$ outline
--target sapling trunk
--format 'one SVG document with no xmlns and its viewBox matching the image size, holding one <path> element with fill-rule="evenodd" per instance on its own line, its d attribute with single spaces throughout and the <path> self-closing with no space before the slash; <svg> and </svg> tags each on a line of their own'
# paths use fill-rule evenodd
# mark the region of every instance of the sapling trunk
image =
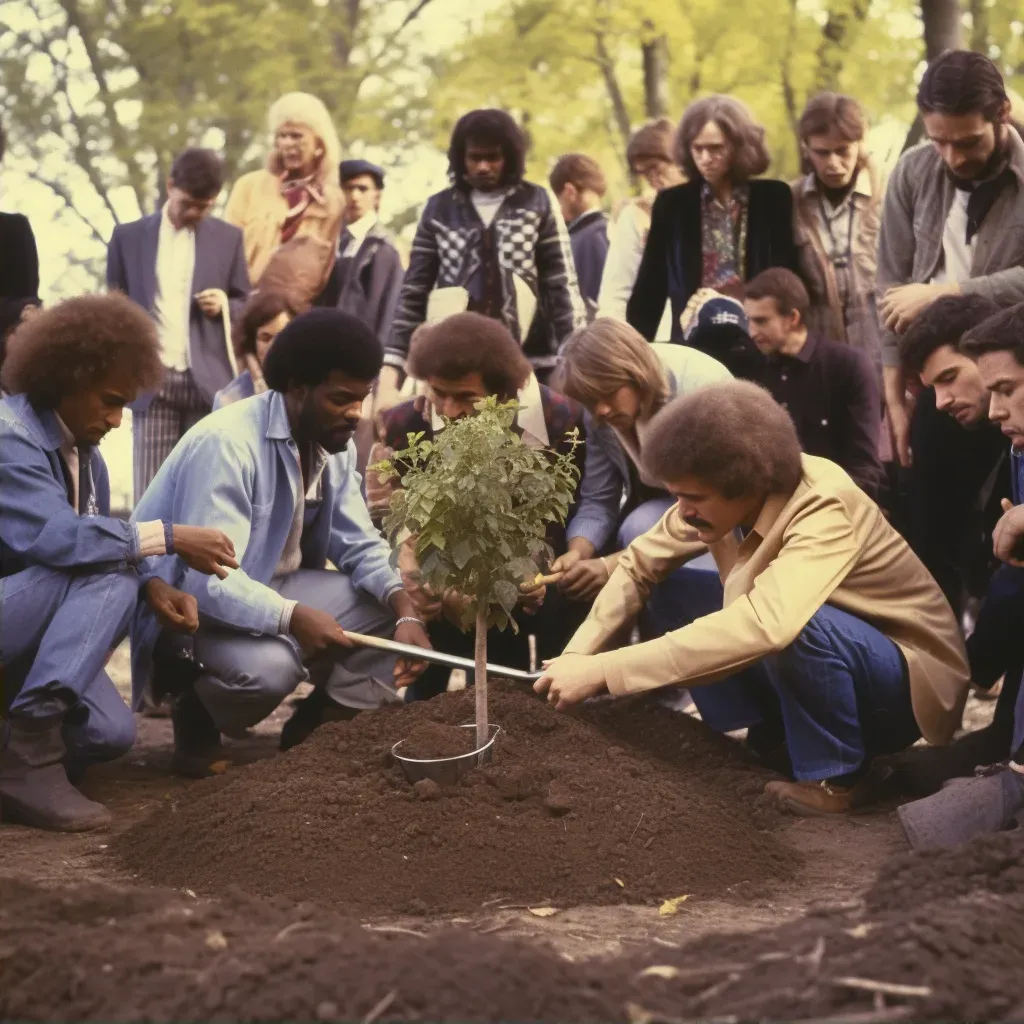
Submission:
<svg viewBox="0 0 1024 1024">
<path fill-rule="evenodd" d="M 481 748 L 487 743 L 489 736 L 487 686 L 487 604 L 480 599 L 477 606 L 475 632 L 475 692 L 477 749 Z"/>
</svg>

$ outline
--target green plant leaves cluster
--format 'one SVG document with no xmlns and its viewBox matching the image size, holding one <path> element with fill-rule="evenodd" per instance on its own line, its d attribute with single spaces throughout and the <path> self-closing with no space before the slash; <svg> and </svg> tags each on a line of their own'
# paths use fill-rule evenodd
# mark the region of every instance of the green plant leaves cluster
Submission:
<svg viewBox="0 0 1024 1024">
<path fill-rule="evenodd" d="M 530 449 L 513 428 L 519 402 L 502 403 L 492 396 L 477 404 L 477 415 L 448 422 L 432 441 L 409 434 L 409 447 L 371 468 L 387 479 L 401 476 L 402 488 L 395 491 L 384 527 L 393 545 L 412 534 L 423 582 L 438 594 L 454 589 L 472 599 L 461 624 L 464 630 L 472 627 L 479 602 L 486 604 L 489 626 L 517 628 L 512 613 L 519 599 L 520 584 L 533 579 L 551 553 L 544 536 L 550 523 L 565 523 L 580 475 L 571 452 L 582 442 L 574 437 L 570 452 Z"/>
</svg>

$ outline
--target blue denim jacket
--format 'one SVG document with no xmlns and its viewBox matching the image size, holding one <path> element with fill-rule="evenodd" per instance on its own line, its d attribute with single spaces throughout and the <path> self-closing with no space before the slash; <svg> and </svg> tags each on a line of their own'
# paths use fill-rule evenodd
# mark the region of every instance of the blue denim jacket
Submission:
<svg viewBox="0 0 1024 1024">
<path fill-rule="evenodd" d="M 278 634 L 286 601 L 268 585 L 279 563 L 293 521 L 295 491 L 302 486 L 300 469 L 282 394 L 270 391 L 213 412 L 188 432 L 165 461 L 134 512 L 133 522 L 156 519 L 220 529 L 233 541 L 240 568 L 229 572 L 226 580 L 192 571 L 175 555 L 146 561 L 167 582 L 197 597 L 201 617 L 241 630 L 265 634 Z M 390 548 L 373 528 L 361 492 L 354 444 L 350 443 L 346 450 L 328 458 L 322 478 L 322 499 L 316 513 L 307 515 L 302 540 L 302 568 L 323 569 L 329 560 L 358 586 L 383 604 L 403 585 L 390 564 Z M 160 628 L 148 607 L 140 607 L 132 629 L 133 689 L 137 700 L 148 682 L 153 647 Z"/>
<path fill-rule="evenodd" d="M 90 465 L 98 515 L 79 516 L 69 503 L 59 450 L 63 442 L 62 430 L 53 411 L 35 409 L 25 395 L 14 395 L 0 400 L 0 577 L 7 577 L 30 566 L 45 566 L 60 569 L 111 570 L 139 562 L 140 548 L 139 530 L 134 526 L 110 516 L 110 494 L 107 467 L 98 449 L 92 448 Z"/>
</svg>

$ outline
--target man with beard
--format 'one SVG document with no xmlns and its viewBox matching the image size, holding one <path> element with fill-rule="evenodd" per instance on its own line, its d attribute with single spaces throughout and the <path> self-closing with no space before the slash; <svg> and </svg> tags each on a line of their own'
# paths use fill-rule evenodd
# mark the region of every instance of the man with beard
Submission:
<svg viewBox="0 0 1024 1024">
<path fill-rule="evenodd" d="M 542 186 L 524 180 L 526 140 L 522 130 L 505 110 L 485 109 L 468 112 L 455 124 L 448 152 L 451 186 L 428 199 L 417 229 L 386 352 L 375 406 L 379 413 L 397 404 L 413 331 L 422 324 L 458 312 L 473 311 L 502 322 L 522 348 L 540 382 L 545 384 L 558 361 L 558 346 L 586 320 L 586 310 L 578 288 L 568 233 L 555 204 Z"/>
<path fill-rule="evenodd" d="M 219 528 L 233 541 L 241 568 L 213 586 L 172 557 L 159 560 L 155 568 L 163 578 L 197 597 L 200 621 L 192 652 L 192 673 L 178 672 L 172 708 L 177 772 L 189 775 L 208 773 L 210 763 L 222 758 L 220 734 L 237 735 L 268 716 L 306 678 L 316 687 L 283 728 L 282 749 L 296 744 L 327 718 L 345 718 L 396 699 L 396 685 L 406 686 L 424 667 L 368 648 L 355 648 L 344 630 L 392 636 L 400 642 L 429 648 L 425 627 L 390 563 L 390 549 L 373 528 L 363 500 L 351 439 L 382 360 L 381 346 L 371 329 L 350 315 L 334 309 L 315 309 L 296 318 L 277 336 L 263 364 L 268 392 L 215 412 L 185 436 L 166 461 L 134 514 L 145 521 L 179 509 L 187 520 Z M 183 660 L 150 613 L 140 612 L 133 630 L 133 681 L 136 694 L 143 691 L 156 659 Z M 329 560 L 339 572 L 326 571 Z"/>
<path fill-rule="evenodd" d="M 673 686 L 687 686 L 705 722 L 718 732 L 749 728 L 748 741 L 758 752 L 785 751 L 794 781 L 769 782 L 765 792 L 783 808 L 800 815 L 842 814 L 869 803 L 877 794 L 872 759 L 906 748 L 922 735 L 932 744 L 948 744 L 959 725 L 967 693 L 969 671 L 955 619 L 934 580 L 864 492 L 834 462 L 803 454 L 789 414 L 755 383 L 736 381 L 704 387 L 667 405 L 654 419 L 642 452 L 646 471 L 663 482 L 676 501 L 659 523 L 627 548 L 584 624 L 534 687 L 561 709 L 606 692 L 618 697 Z M 639 645 L 600 653 L 642 607 L 655 583 L 709 549 L 724 581 L 724 601 L 681 618 L 677 628 Z"/>
<path fill-rule="evenodd" d="M 958 597 L 918 539 L 925 508 L 929 517 L 958 516 L 957 498 L 970 492 L 966 482 L 977 457 L 968 444 L 962 457 L 950 457 L 951 448 L 965 448 L 963 436 L 956 442 L 957 426 L 937 411 L 929 393 L 915 404 L 909 395 L 899 356 L 898 339 L 927 308 L 943 295 L 982 295 L 1002 308 L 1024 300 L 1024 143 L 1009 122 L 1011 107 L 1000 72 L 985 55 L 968 51 L 948 51 L 933 61 L 923 76 L 917 99 L 929 141 L 903 155 L 890 179 L 879 238 L 877 291 L 884 332 L 882 347 L 885 399 L 899 462 L 906 468 L 916 465 L 907 482 L 910 493 L 908 536 L 957 608 Z"/>
<path fill-rule="evenodd" d="M 978 624 L 992 650 L 1016 659 L 1016 680 L 1008 667 L 1004 686 L 1016 684 L 1016 704 L 1013 728 L 1006 731 L 1002 749 L 994 752 L 986 761 L 1011 759 L 973 778 L 956 781 L 926 799 L 903 805 L 898 812 L 911 846 L 955 846 L 979 835 L 1015 828 L 1024 814 L 1024 702 L 1019 679 L 1024 653 L 1021 625 L 1024 614 L 1024 559 L 1021 548 L 1024 537 L 1024 512 L 1020 450 L 1024 449 L 1024 304 L 997 313 L 966 333 L 960 344 L 961 351 L 976 362 L 980 378 L 989 395 L 988 419 L 999 426 L 1013 446 L 1012 465 L 1013 501 L 1003 500 L 1004 513 L 993 532 L 993 552 L 1004 564 L 993 578 Z"/>
</svg>

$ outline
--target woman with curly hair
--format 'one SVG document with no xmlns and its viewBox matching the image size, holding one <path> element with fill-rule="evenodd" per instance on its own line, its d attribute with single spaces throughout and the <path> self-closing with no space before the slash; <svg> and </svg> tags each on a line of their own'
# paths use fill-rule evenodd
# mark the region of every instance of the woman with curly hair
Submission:
<svg viewBox="0 0 1024 1024">
<path fill-rule="evenodd" d="M 771 161 L 764 140 L 764 129 L 741 102 L 727 95 L 712 95 L 689 105 L 677 131 L 676 156 L 688 182 L 661 192 L 653 205 L 650 231 L 634 289 L 627 307 L 627 321 L 650 340 L 654 338 L 666 299 L 672 302 L 672 341 L 684 342 L 679 319 L 694 292 L 703 287 L 740 299 L 744 282 L 766 269 L 777 266 L 798 270 L 793 234 L 793 199 L 788 184 L 776 180 L 753 180 L 767 170 Z"/>
<path fill-rule="evenodd" d="M 329 113 L 317 96 L 293 91 L 281 97 L 269 108 L 268 128 L 274 144 L 265 168 L 243 175 L 232 188 L 224 219 L 242 229 L 251 283 L 255 288 L 272 255 L 279 247 L 294 240 L 305 239 L 304 245 L 320 251 L 321 271 L 314 294 L 327 282 L 341 229 L 344 198 L 336 178 L 342 149 Z"/>
<path fill-rule="evenodd" d="M 234 328 L 232 340 L 237 361 L 244 368 L 232 382 L 216 393 L 213 404 L 214 410 L 268 390 L 262 372 L 263 363 L 273 341 L 295 316 L 296 311 L 285 297 L 277 293 L 259 291 L 252 294 Z"/>
<path fill-rule="evenodd" d="M 110 823 L 108 810 L 80 794 L 71 783 L 90 763 L 117 758 L 134 743 L 134 718 L 103 669 L 109 653 L 125 635 L 140 593 L 167 629 L 191 633 L 198 626 L 196 601 L 143 569 L 145 559 L 173 553 L 198 572 L 227 576 L 224 566 L 238 568 L 232 543 L 221 531 L 156 521 L 132 524 L 110 516 L 108 471 L 97 446 L 105 435 L 120 424 L 124 407 L 142 391 L 158 387 L 162 373 L 158 333 L 149 315 L 125 296 L 115 294 L 71 299 L 24 322 L 11 337 L 2 382 L 10 395 L 0 402 L 0 711 L 0 808 L 6 819 L 58 831 L 84 831 Z"/>
</svg>

